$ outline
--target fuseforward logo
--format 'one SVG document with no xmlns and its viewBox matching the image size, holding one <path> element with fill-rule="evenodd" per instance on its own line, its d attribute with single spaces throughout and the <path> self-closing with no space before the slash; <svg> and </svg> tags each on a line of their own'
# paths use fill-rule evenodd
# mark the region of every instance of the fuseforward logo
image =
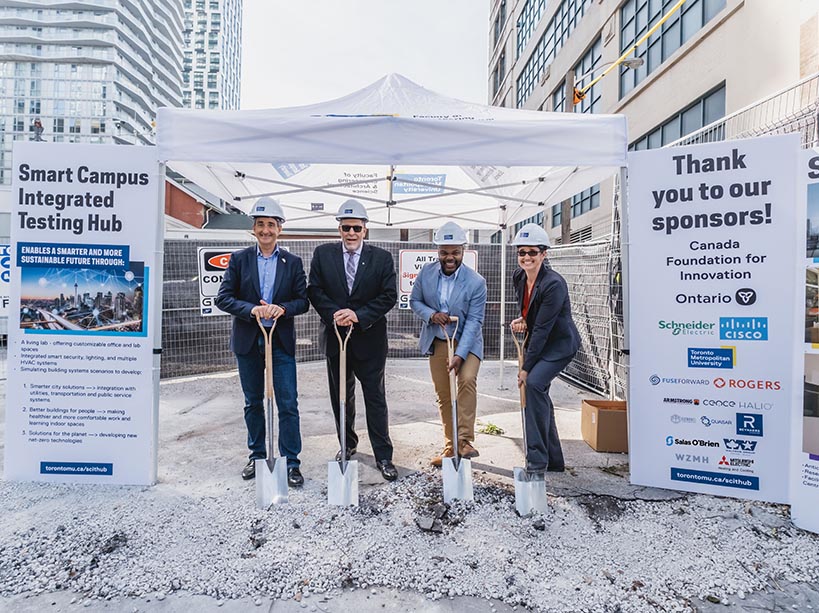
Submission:
<svg viewBox="0 0 819 613">
<path fill-rule="evenodd" d="M 768 317 L 721 317 L 719 321 L 720 339 L 731 340 L 768 341 Z"/>
<path fill-rule="evenodd" d="M 675 321 L 660 320 L 658 323 L 658 329 L 666 331 L 670 331 L 672 335 L 715 335 L 714 329 L 715 324 L 710 322 L 696 321 L 679 322 Z"/>
<path fill-rule="evenodd" d="M 654 374 L 649 377 L 649 381 L 652 385 L 656 386 L 662 383 L 664 384 L 683 385 L 708 385 L 711 381 L 707 379 L 694 379 L 675 377 L 661 377 L 655 374 Z"/>
<path fill-rule="evenodd" d="M 732 378 L 726 379 L 719 377 L 713 380 L 714 387 L 723 388 L 727 387 L 733 389 L 753 389 L 777 391 L 781 390 L 781 383 L 777 381 L 753 379 L 734 379 Z"/>
</svg>

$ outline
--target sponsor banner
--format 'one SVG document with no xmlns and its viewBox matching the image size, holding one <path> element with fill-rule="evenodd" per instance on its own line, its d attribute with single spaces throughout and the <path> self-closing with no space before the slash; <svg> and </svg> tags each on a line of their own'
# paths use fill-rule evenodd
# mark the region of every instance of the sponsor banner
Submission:
<svg viewBox="0 0 819 613">
<path fill-rule="evenodd" d="M 4 257 L 10 265 L 9 338 L 5 449 L 5 475 L 7 479 L 90 483 L 151 484 L 156 475 L 154 377 L 153 337 L 160 315 L 152 311 L 154 293 L 160 291 L 155 278 L 159 214 L 159 169 L 154 148 L 18 142 L 13 146 L 11 244 Z"/>
<path fill-rule="evenodd" d="M 229 315 L 215 306 L 215 300 L 225 272 L 233 252 L 240 250 L 244 246 L 226 247 L 199 247 L 197 256 L 199 275 L 200 305 L 200 313 L 202 316 Z"/>
<path fill-rule="evenodd" d="M 796 223 L 800 198 L 796 171 L 800 150 L 796 134 L 693 146 L 636 152 L 629 156 L 628 236 L 629 330 L 630 367 L 629 400 L 631 479 L 636 484 L 780 502 L 788 501 L 787 460 L 780 451 L 788 445 L 791 432 L 789 409 L 795 385 L 792 333 L 796 324 L 795 309 L 781 308 L 796 291 L 802 277 L 793 265 L 798 256 Z M 725 445 L 726 440 L 758 441 L 752 462 L 731 462 L 741 454 Z M 687 445 L 694 446 L 707 441 L 707 453 L 682 450 Z"/>
<path fill-rule="evenodd" d="M 793 403 L 799 410 L 793 412 L 793 434 L 791 448 L 791 517 L 795 525 L 819 533 L 819 514 L 816 510 L 819 506 L 819 150 L 805 151 L 800 166 L 800 174 L 808 180 L 802 184 L 806 193 L 806 207 L 800 217 L 799 233 L 806 238 L 805 258 L 799 262 L 798 272 L 805 280 L 801 285 L 797 301 L 800 308 L 797 349 L 803 360 L 802 385 Z"/>
<path fill-rule="evenodd" d="M 10 270 L 11 266 L 10 245 L 2 244 L 0 247 L 0 318 L 8 318 L 8 313 L 10 282 Z"/>
<path fill-rule="evenodd" d="M 438 261 L 438 250 L 420 250 L 404 249 L 399 251 L 399 309 L 410 309 L 409 300 L 413 285 L 421 269 L 428 263 Z M 464 251 L 463 264 L 477 271 L 477 250 L 468 249 Z"/>
</svg>

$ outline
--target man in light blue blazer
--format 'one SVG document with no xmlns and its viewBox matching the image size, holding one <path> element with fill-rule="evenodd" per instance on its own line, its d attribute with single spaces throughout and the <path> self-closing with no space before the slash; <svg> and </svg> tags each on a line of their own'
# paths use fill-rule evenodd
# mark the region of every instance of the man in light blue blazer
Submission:
<svg viewBox="0 0 819 613">
<path fill-rule="evenodd" d="M 415 280 L 410 299 L 410 308 L 422 321 L 419 346 L 422 353 L 430 357 L 429 364 L 444 432 L 445 445 L 441 454 L 432 458 L 431 465 L 441 467 L 443 457 L 454 457 L 457 443 L 460 457 L 471 458 L 480 455 L 473 445 L 477 403 L 476 385 L 478 372 L 483 355 L 482 325 L 484 320 L 487 292 L 485 279 L 471 268 L 462 265 L 466 242 L 466 232 L 454 222 L 447 222 L 434 233 L 434 242 L 438 248 L 438 261 L 425 265 Z M 452 433 L 452 405 L 449 382 L 449 371 L 454 371 L 458 379 L 458 433 Z M 443 325 L 451 336 L 456 326 L 449 317 L 458 317 L 453 360 L 449 360 Z"/>
</svg>

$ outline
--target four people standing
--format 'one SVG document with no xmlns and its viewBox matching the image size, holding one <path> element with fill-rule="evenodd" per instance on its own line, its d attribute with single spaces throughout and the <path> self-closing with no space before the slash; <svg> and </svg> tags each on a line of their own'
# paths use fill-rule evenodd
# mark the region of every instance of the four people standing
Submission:
<svg viewBox="0 0 819 613">
<path fill-rule="evenodd" d="M 280 455 L 287 458 L 289 485 L 303 485 L 298 458 L 301 448 L 296 382 L 294 317 L 307 311 L 309 301 L 321 317 L 319 343 L 326 356 L 329 394 L 337 429 L 346 428 L 347 460 L 357 451 L 358 438 L 355 429 L 355 378 L 359 380 L 364 398 L 367 428 L 377 467 L 386 481 L 396 480 L 385 390 L 387 343 L 386 315 L 397 301 L 395 264 L 390 252 L 364 243 L 368 215 L 362 203 L 351 199 L 342 204 L 337 215 L 341 241 L 317 246 L 312 257 L 308 286 L 301 258 L 277 247 L 284 219 L 280 204 L 269 198 L 260 198 L 251 210 L 257 244 L 233 254 L 216 299 L 216 306 L 234 316 L 230 347 L 236 355 L 245 403 L 244 411 L 251 459 L 242 472 L 243 479 L 255 478 L 255 460 L 266 456 L 264 409 L 264 342 L 257 323 L 257 315 L 268 328 L 276 322 L 273 344 L 274 393 L 278 410 Z M 473 444 L 477 401 L 476 381 L 483 354 L 483 324 L 487 295 L 486 279 L 463 263 L 467 233 L 452 221 L 435 231 L 438 261 L 425 265 L 416 279 L 410 299 L 411 310 L 422 320 L 419 348 L 427 356 L 444 432 L 444 450 L 430 462 L 441 467 L 443 457 L 475 457 L 479 455 Z M 545 263 L 549 235 L 537 224 L 526 224 L 514 238 L 520 268 L 512 275 L 521 315 L 512 322 L 513 330 L 527 333 L 523 365 L 517 383 L 526 388 L 527 464 L 533 472 L 564 471 L 564 461 L 549 392 L 552 380 L 571 362 L 581 343 L 572 318 L 566 281 Z M 352 326 L 347 359 L 346 424 L 339 424 L 339 347 L 334 328 L 339 327 L 343 338 Z M 452 371 L 458 378 L 458 432 L 453 432 L 449 378 Z M 448 356 L 445 328 L 454 338 L 454 357 Z"/>
<path fill-rule="evenodd" d="M 454 222 L 447 222 L 435 232 L 434 242 L 438 248 L 438 261 L 425 265 L 415 279 L 410 299 L 410 307 L 422 322 L 419 347 L 423 355 L 429 355 L 429 367 L 435 390 L 437 403 L 444 430 L 444 447 L 442 453 L 432 458 L 431 465 L 441 467 L 443 457 L 454 457 L 457 444 L 459 456 L 467 458 L 477 457 L 480 453 L 473 446 L 477 404 L 477 375 L 483 355 L 483 335 L 482 330 L 487 292 L 485 279 L 471 268 L 462 265 L 467 240 L 465 231 Z M 449 380 L 450 371 L 455 371 L 458 381 L 457 404 L 459 433 L 452 433 L 452 403 Z M 454 341 L 454 357 L 450 363 L 444 325 L 450 337 L 455 330 L 450 317 L 457 317 L 458 323 Z"/>
</svg>

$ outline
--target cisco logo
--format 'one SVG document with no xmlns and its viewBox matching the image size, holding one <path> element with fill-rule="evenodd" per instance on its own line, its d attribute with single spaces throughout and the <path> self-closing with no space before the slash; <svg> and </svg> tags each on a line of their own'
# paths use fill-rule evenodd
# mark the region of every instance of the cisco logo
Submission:
<svg viewBox="0 0 819 613">
<path fill-rule="evenodd" d="M 768 317 L 721 317 L 719 323 L 720 339 L 731 340 L 768 341 Z"/>
</svg>

